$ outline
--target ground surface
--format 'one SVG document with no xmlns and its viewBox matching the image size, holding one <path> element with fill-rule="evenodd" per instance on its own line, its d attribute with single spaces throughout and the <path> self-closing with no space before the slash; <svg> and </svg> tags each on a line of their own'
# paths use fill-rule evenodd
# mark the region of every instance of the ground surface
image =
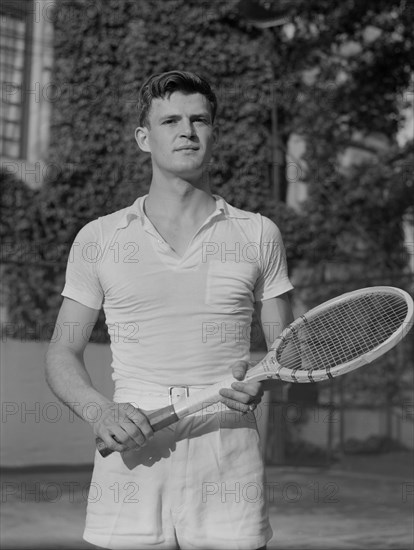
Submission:
<svg viewBox="0 0 414 550">
<path fill-rule="evenodd" d="M 412 549 L 414 545 L 413 522 L 414 500 L 413 454 L 405 452 L 378 455 L 351 456 L 329 468 L 307 467 L 268 467 L 266 490 L 274 536 L 268 546 L 269 550 L 342 549 L 352 550 L 367 549 Z M 9 469 L 2 473 L 1 538 L 0 550 L 23 549 L 86 549 L 92 547 L 82 540 L 82 534 L 90 472 L 87 467 L 71 470 L 39 470 L 33 471 Z M 254 487 L 241 488 L 241 498 L 255 499 Z"/>
</svg>

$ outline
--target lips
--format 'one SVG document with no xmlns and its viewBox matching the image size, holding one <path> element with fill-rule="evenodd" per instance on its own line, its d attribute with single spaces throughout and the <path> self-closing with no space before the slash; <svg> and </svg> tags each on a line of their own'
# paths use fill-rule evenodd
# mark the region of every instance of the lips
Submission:
<svg viewBox="0 0 414 550">
<path fill-rule="evenodd" d="M 178 151 L 187 150 L 192 150 L 196 151 L 200 148 L 195 146 L 190 146 L 186 145 L 188 146 L 181 146 L 174 150 Z"/>
</svg>

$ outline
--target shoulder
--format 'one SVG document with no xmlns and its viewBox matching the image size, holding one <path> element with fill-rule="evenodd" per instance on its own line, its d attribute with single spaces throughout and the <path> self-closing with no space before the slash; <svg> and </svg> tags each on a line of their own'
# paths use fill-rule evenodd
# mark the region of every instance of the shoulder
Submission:
<svg viewBox="0 0 414 550">
<path fill-rule="evenodd" d="M 269 218 L 258 213 L 251 212 L 237 208 L 225 202 L 229 219 L 237 219 L 244 228 L 251 231 L 256 235 L 260 235 L 261 238 L 267 240 L 281 240 L 281 234 L 277 225 Z"/>
<path fill-rule="evenodd" d="M 85 224 L 80 230 L 77 236 L 83 238 L 90 237 L 104 241 L 108 238 L 118 229 L 127 225 L 128 216 L 132 209 L 131 205 L 112 213 L 99 217 Z"/>
<path fill-rule="evenodd" d="M 99 225 L 103 232 L 112 231 L 124 225 L 124 222 L 126 222 L 130 213 L 131 213 L 133 206 L 129 206 L 124 208 L 96 219 L 94 222 Z"/>
<path fill-rule="evenodd" d="M 267 217 L 263 216 L 261 216 L 262 222 L 262 232 L 264 237 L 273 240 L 280 240 L 282 239 L 280 230 L 279 229 L 277 225 L 271 220 Z"/>
<path fill-rule="evenodd" d="M 260 216 L 260 214 L 237 208 L 230 204 L 224 201 L 222 202 L 224 202 L 227 213 L 230 218 L 244 219 L 254 223 Z"/>
</svg>

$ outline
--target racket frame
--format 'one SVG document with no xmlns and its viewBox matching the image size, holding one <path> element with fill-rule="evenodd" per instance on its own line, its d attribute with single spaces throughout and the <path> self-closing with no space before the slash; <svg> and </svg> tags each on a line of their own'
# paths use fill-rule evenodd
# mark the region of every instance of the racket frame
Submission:
<svg viewBox="0 0 414 550">
<path fill-rule="evenodd" d="M 414 321 L 414 304 L 410 294 L 403 290 L 395 287 L 385 286 L 374 286 L 348 292 L 333 298 L 313 308 L 295 320 L 286 327 L 275 341 L 271 348 L 275 353 L 275 363 L 279 365 L 277 368 L 277 377 L 284 381 L 298 383 L 319 382 L 328 378 L 332 378 L 347 373 L 373 361 L 397 345 L 406 335 L 413 325 Z M 358 296 L 377 293 L 382 293 L 393 294 L 404 299 L 407 306 L 407 312 L 404 320 L 398 329 L 393 332 L 386 340 L 368 352 L 349 361 L 336 366 L 329 369 L 325 368 L 316 370 L 308 371 L 293 370 L 280 366 L 276 359 L 277 353 L 286 340 L 288 340 L 292 332 L 299 331 L 304 324 L 310 319 L 319 315 L 329 310 L 332 306 L 345 303 Z"/>
</svg>

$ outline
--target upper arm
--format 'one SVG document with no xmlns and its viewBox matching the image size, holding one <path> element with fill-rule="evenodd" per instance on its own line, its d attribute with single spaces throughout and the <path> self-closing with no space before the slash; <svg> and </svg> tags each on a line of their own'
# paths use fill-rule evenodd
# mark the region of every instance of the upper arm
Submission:
<svg viewBox="0 0 414 550">
<path fill-rule="evenodd" d="M 276 296 L 280 297 L 294 287 L 289 280 L 285 250 L 281 234 L 277 226 L 268 218 L 261 216 L 262 228 L 260 239 L 261 244 L 259 262 L 259 272 L 255 283 L 254 294 L 255 302 L 264 302 Z"/>
<path fill-rule="evenodd" d="M 88 307 L 76 301 L 69 298 L 64 299 L 57 318 L 55 330 L 50 345 L 51 348 L 59 346 L 67 349 L 78 355 L 82 355 L 88 342 L 93 328 L 97 320 L 99 314 L 99 310 Z"/>
<path fill-rule="evenodd" d="M 99 220 L 96 220 L 84 226 L 77 234 L 71 248 L 67 264 L 65 282 L 62 295 L 99 312 L 103 302 L 104 294 L 99 275 L 99 268 L 103 249 L 102 238 L 100 234 L 100 229 Z"/>
<path fill-rule="evenodd" d="M 281 332 L 293 319 L 288 293 L 293 287 L 289 279 L 284 244 L 279 229 L 270 219 L 261 216 L 262 225 L 260 265 L 260 271 L 255 286 L 254 293 L 256 314 L 261 324 L 268 349 L 274 341 Z"/>
<path fill-rule="evenodd" d="M 262 326 L 268 349 L 277 337 L 287 325 L 293 321 L 293 315 L 288 294 L 284 292 L 284 294 L 264 300 L 256 302 L 255 305 L 257 314 Z"/>
<path fill-rule="evenodd" d="M 96 220 L 85 225 L 77 234 L 72 245 L 67 264 L 65 284 L 62 294 L 64 298 L 57 318 L 55 330 L 51 340 L 49 350 L 66 349 L 79 356 L 83 354 L 90 337 L 93 328 L 97 320 L 103 299 L 103 294 L 96 268 L 100 258 L 98 252 L 101 248 L 99 243 L 101 242 L 98 222 Z"/>
</svg>

